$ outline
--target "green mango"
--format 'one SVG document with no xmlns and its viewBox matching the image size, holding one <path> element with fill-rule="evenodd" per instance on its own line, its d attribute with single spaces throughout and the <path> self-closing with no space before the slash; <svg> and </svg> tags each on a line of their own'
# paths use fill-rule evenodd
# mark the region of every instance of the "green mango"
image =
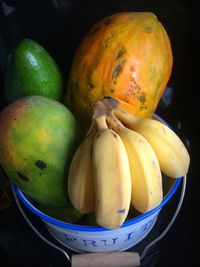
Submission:
<svg viewBox="0 0 200 267">
<path fill-rule="evenodd" d="M 69 204 L 64 208 L 58 208 L 46 205 L 39 203 L 38 202 L 37 207 L 38 209 L 45 214 L 51 217 L 64 222 L 71 223 L 76 223 L 82 218 L 83 214 L 79 212 L 79 211 L 72 207 L 73 206 Z"/>
<path fill-rule="evenodd" d="M 18 45 L 14 50 L 10 56 L 8 65 L 5 77 L 4 88 L 5 98 L 7 103 L 10 103 L 21 97 L 25 96 L 34 95 L 40 95 L 44 96 L 60 101 L 62 100 L 63 90 L 63 86 L 62 77 L 59 69 L 55 61 L 41 45 L 34 41 L 29 39 L 22 39 Z"/>
<path fill-rule="evenodd" d="M 99 226 L 96 221 L 95 214 L 96 213 L 88 213 L 90 214 L 85 214 L 82 220 L 82 224 L 88 226 Z"/>
<path fill-rule="evenodd" d="M 67 174 L 74 152 L 80 142 L 80 129 L 75 118 L 72 114 L 64 105 L 57 101 L 43 96 L 29 96 L 17 100 L 3 109 L 0 114 L 0 163 L 6 173 L 23 192 L 32 199 L 47 205 L 65 207 L 68 202 L 67 193 Z"/>
</svg>

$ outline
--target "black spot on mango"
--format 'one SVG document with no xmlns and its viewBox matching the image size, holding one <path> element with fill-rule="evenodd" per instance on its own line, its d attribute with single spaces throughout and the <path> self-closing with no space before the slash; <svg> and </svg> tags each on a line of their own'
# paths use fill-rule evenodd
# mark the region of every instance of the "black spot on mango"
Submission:
<svg viewBox="0 0 200 267">
<path fill-rule="evenodd" d="M 22 181 L 29 181 L 28 177 L 20 172 L 16 171 L 18 172 L 16 172 L 19 177 Z"/>
<path fill-rule="evenodd" d="M 47 167 L 47 165 L 44 161 L 40 160 L 37 160 L 35 163 L 35 164 L 38 168 L 42 170 Z"/>
</svg>

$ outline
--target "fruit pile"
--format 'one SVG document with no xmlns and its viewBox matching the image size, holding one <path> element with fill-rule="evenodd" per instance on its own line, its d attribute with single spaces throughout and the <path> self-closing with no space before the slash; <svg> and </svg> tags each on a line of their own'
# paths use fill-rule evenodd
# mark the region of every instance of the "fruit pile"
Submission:
<svg viewBox="0 0 200 267">
<path fill-rule="evenodd" d="M 127 12 L 114 14 L 104 19 L 92 27 L 81 43 L 74 57 L 69 78 L 68 87 L 64 96 L 62 81 L 62 76 L 55 62 L 42 46 L 31 40 L 24 39 L 12 54 L 8 66 L 4 85 L 5 98 L 8 105 L 0 112 L 0 164 L 4 171 L 25 194 L 36 202 L 38 208 L 49 215 L 58 219 L 72 223 L 80 219 L 84 213 L 87 221 L 92 221 L 103 227 L 111 229 L 120 227 L 128 217 L 131 210 L 140 213 L 144 213 L 159 205 L 163 198 L 163 174 L 172 178 L 177 178 L 185 175 L 189 167 L 190 159 L 186 148 L 178 136 L 166 125 L 153 117 L 155 111 L 171 74 L 172 66 L 172 53 L 169 39 L 164 28 L 153 13 L 147 12 Z"/>
</svg>

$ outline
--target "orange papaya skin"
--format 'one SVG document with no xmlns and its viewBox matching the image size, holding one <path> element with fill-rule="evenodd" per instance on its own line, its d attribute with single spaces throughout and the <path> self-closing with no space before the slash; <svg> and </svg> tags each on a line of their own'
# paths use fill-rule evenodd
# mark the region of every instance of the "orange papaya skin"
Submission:
<svg viewBox="0 0 200 267">
<path fill-rule="evenodd" d="M 91 28 L 84 38 L 77 50 L 74 57 L 70 73 L 68 86 L 65 97 L 64 102 L 72 111 L 79 120 L 84 124 L 91 118 L 91 103 L 105 96 L 111 96 L 118 99 L 126 110 L 139 117 L 151 117 L 155 111 L 171 74 L 173 61 L 172 51 L 169 38 L 163 26 L 152 12 L 126 12 L 124 13 L 117 13 L 105 18 Z"/>
</svg>

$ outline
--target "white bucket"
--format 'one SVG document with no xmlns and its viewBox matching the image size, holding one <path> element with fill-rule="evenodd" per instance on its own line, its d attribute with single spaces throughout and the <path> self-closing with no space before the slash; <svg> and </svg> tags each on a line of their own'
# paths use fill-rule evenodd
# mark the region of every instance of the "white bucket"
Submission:
<svg viewBox="0 0 200 267">
<path fill-rule="evenodd" d="M 118 229 L 112 230 L 94 226 L 87 226 L 72 224 L 60 221 L 45 214 L 36 208 L 31 200 L 30 200 L 14 185 L 12 185 L 14 192 L 21 201 L 28 209 L 42 220 L 53 237 L 63 245 L 72 250 L 80 253 L 89 252 L 103 252 L 124 251 L 137 244 L 150 232 L 157 220 L 160 211 L 171 198 L 174 194 L 180 184 L 182 178 L 176 179 L 168 178 L 163 175 L 163 182 L 164 198 L 160 205 L 153 209 L 132 219 L 125 221 L 123 225 Z M 156 115 L 153 117 L 166 124 L 166 122 Z"/>
<path fill-rule="evenodd" d="M 72 250 L 80 253 L 89 252 L 102 252 L 121 251 L 126 250 L 132 247 L 140 242 L 150 231 L 154 225 L 157 219 L 159 212 L 175 193 L 181 182 L 181 178 L 176 180 L 164 177 L 165 185 L 165 191 L 168 190 L 167 193 L 162 202 L 159 206 L 148 212 L 140 215 L 132 219 L 125 221 L 123 225 L 118 229 L 111 230 L 100 227 L 92 226 L 87 226 L 72 224 L 60 221 L 45 214 L 36 208 L 31 200 L 30 200 L 23 194 L 21 190 L 14 185 L 13 186 L 14 191 L 17 196 L 21 201 L 30 211 L 36 215 L 44 222 L 48 229 L 55 239 L 68 248 Z"/>
</svg>

